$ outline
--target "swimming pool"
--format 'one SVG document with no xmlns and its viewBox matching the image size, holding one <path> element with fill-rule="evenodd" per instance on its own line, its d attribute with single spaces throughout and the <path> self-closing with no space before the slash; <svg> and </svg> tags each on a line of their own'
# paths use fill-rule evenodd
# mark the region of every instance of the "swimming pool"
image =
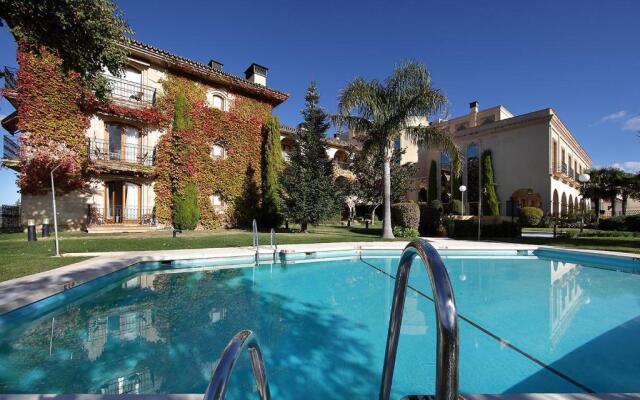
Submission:
<svg viewBox="0 0 640 400">
<path fill-rule="evenodd" d="M 203 393 L 222 349 L 234 334 L 245 327 L 259 334 L 273 398 L 375 398 L 378 394 L 398 252 L 347 251 L 289 255 L 286 262 L 249 267 L 250 259 L 145 263 L 123 270 L 0 317 L 0 393 Z M 453 283 L 460 320 L 460 392 L 467 393 L 542 392 L 638 392 L 640 368 L 640 277 L 637 262 L 552 252 L 472 252 L 440 251 Z M 435 318 L 429 283 L 424 268 L 417 264 L 412 270 L 405 308 L 393 386 L 393 398 L 409 393 L 433 393 L 435 372 Z M 248 362 L 241 362 L 232 380 L 227 398 L 245 398 L 252 385 Z"/>
</svg>

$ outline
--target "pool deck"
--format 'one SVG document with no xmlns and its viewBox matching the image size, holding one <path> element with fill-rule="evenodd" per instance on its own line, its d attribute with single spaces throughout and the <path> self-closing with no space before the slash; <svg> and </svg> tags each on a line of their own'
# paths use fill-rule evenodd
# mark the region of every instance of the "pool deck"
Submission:
<svg viewBox="0 0 640 400">
<path fill-rule="evenodd" d="M 0 400 L 150 400 L 154 399 L 169 400 L 203 400 L 203 394 L 134 394 L 112 395 L 78 394 L 65 395 L 59 394 L 8 394 L 6 395 L 0 395 Z M 501 394 L 497 395 L 489 394 L 464 394 L 462 399 L 469 400 L 636 400 L 640 399 L 640 394 L 632 393 L 572 394 L 540 393 L 523 393 L 521 394 Z M 433 397 L 421 396 L 423 397 L 406 397 L 403 399 L 420 400 L 433 399 Z"/>
<path fill-rule="evenodd" d="M 130 252 L 72 253 L 63 254 L 63 256 L 89 256 L 94 258 L 40 273 L 14 279 L 0 283 L 0 315 L 82 284 L 102 276 L 122 269 L 140 262 L 209 259 L 235 257 L 253 257 L 256 251 L 252 246 L 245 247 L 196 249 Z M 393 242 L 359 242 L 280 245 L 277 251 L 287 253 L 356 250 L 402 250 L 409 241 L 397 241 Z M 456 240 L 447 238 L 426 238 L 437 250 L 534 250 L 548 247 L 497 242 Z M 637 255 L 627 253 L 562 249 L 553 247 L 548 249 L 610 256 L 628 258 L 640 261 Z M 273 254 L 274 249 L 269 246 L 260 246 L 260 255 Z"/>
</svg>

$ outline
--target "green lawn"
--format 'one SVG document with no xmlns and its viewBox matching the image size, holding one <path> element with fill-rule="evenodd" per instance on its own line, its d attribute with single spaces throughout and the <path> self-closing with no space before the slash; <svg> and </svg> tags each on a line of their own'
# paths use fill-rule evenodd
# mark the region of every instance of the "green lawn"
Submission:
<svg viewBox="0 0 640 400">
<path fill-rule="evenodd" d="M 113 251 L 131 251 L 185 249 L 252 246 L 252 235 L 251 231 L 233 230 L 186 232 L 174 239 L 168 229 L 149 233 L 111 234 L 88 234 L 80 232 L 61 233 L 60 248 L 61 253 L 79 253 Z M 53 257 L 55 244 L 52 237 L 48 239 L 40 239 L 36 242 L 27 242 L 25 232 L 15 234 L 0 234 L 0 281 L 6 280 L 55 268 L 83 260 L 88 257 Z M 380 240 L 380 228 L 373 228 L 368 231 L 359 227 L 348 228 L 339 226 L 321 226 L 310 228 L 308 234 L 292 233 L 277 233 L 278 244 L 297 244 L 330 242 L 375 241 Z M 260 233 L 260 244 L 269 244 L 269 233 Z"/>
<path fill-rule="evenodd" d="M 640 254 L 640 237 L 603 237 L 596 236 L 592 237 L 579 237 L 575 238 L 569 237 L 560 237 L 555 239 L 551 238 L 509 238 L 489 239 L 487 240 L 501 241 L 513 243 L 521 243 L 537 245 L 543 245 L 582 249 L 589 250 L 602 250 L 627 252 Z"/>
<path fill-rule="evenodd" d="M 220 247 L 250 246 L 252 242 L 252 235 L 251 231 L 230 230 L 186 232 L 173 239 L 169 230 L 148 233 L 112 234 L 89 234 L 78 232 L 61 233 L 61 253 L 79 253 L 113 251 L 134 251 L 176 249 L 190 249 Z M 26 233 L 0 234 L 0 281 L 6 280 L 55 268 L 83 260 L 88 257 L 54 257 L 54 242 L 52 238 L 30 243 L 26 241 Z M 346 228 L 341 226 L 325 225 L 311 228 L 308 234 L 292 233 L 277 233 L 278 244 L 297 244 L 330 242 L 375 241 L 381 240 L 379 226 L 366 231 L 361 227 Z M 632 237 L 603 237 L 595 236 L 574 238 L 530 238 L 494 239 L 499 241 L 568 247 L 574 248 L 619 251 L 640 253 L 640 236 Z M 260 244 L 269 244 L 269 233 L 260 233 Z M 594 235 L 598 232 L 587 232 Z"/>
</svg>

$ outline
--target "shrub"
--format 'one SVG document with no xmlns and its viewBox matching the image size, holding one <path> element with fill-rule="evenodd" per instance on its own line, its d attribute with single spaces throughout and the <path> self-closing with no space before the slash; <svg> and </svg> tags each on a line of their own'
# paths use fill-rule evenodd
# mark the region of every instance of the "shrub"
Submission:
<svg viewBox="0 0 640 400">
<path fill-rule="evenodd" d="M 513 223 L 505 221 L 495 224 L 483 223 L 481 227 L 482 233 L 482 237 L 492 238 L 505 237 L 516 237 L 520 236 L 521 230 L 519 223 Z M 469 220 L 453 220 L 453 232 L 450 232 L 450 235 L 455 238 L 473 238 L 477 237 L 477 221 Z"/>
<path fill-rule="evenodd" d="M 198 197 L 197 188 L 195 182 L 191 181 L 186 184 L 183 194 L 175 196 L 174 204 L 173 217 L 174 224 L 176 228 L 187 230 L 194 230 L 200 220 L 200 215 L 197 201 Z"/>
<path fill-rule="evenodd" d="M 451 205 L 451 213 L 455 215 L 462 215 L 462 201 L 458 200 L 452 200 Z"/>
<path fill-rule="evenodd" d="M 636 232 L 640 232 L 640 214 L 635 214 L 637 215 L 630 215 L 625 217 L 625 224 L 627 228 L 627 230 Z"/>
<path fill-rule="evenodd" d="M 544 212 L 542 209 L 535 207 L 522 207 L 519 212 L 519 220 L 520 224 L 524 227 L 535 227 L 540 225 Z"/>
<path fill-rule="evenodd" d="M 420 207 L 415 203 L 404 202 L 402 203 L 396 203 L 391 206 L 391 212 L 392 226 L 404 227 L 407 228 L 418 229 L 420 220 Z"/>
<path fill-rule="evenodd" d="M 439 210 L 441 213 L 444 209 L 442 202 L 439 200 L 432 200 L 429 204 L 430 207 Z"/>
<path fill-rule="evenodd" d="M 420 203 L 420 219 L 419 230 L 420 234 L 427 236 L 434 236 L 438 234 L 438 229 L 442 223 L 442 212 L 441 203 L 435 199 L 430 206 L 426 203 Z M 440 208 L 432 206 L 440 204 Z"/>
<path fill-rule="evenodd" d="M 605 219 L 601 219 L 597 229 L 612 231 L 622 231 L 626 230 L 625 217 L 623 216 L 616 216 L 609 218 Z"/>
<path fill-rule="evenodd" d="M 418 238 L 419 236 L 419 232 L 417 229 L 413 228 L 397 226 L 396 225 L 393 229 L 393 233 L 395 237 L 402 238 Z"/>
</svg>

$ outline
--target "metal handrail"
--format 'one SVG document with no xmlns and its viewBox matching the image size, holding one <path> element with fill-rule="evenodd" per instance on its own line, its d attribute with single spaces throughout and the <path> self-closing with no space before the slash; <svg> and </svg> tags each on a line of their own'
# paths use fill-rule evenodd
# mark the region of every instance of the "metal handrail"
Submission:
<svg viewBox="0 0 640 400">
<path fill-rule="evenodd" d="M 258 232 L 257 223 L 255 219 L 253 219 L 253 224 L 252 222 L 253 230 L 253 246 L 255 250 L 255 261 L 257 265 L 259 262 L 259 239 Z"/>
<path fill-rule="evenodd" d="M 437 354 L 435 396 L 435 400 L 456 400 L 458 396 L 458 374 L 459 352 L 457 313 L 455 300 L 451 282 L 445 267 L 436 249 L 423 239 L 411 241 L 403 251 L 398 267 L 390 318 L 380 392 L 380 400 L 389 400 L 395 365 L 396 356 L 410 269 L 416 255 L 422 258 L 429 276 L 431 284 L 438 328 L 437 337 Z"/>
<path fill-rule="evenodd" d="M 270 243 L 271 247 L 273 250 L 273 257 L 275 263 L 277 257 L 278 247 L 275 229 L 273 228 L 272 227 L 270 234 Z"/>
<path fill-rule="evenodd" d="M 232 338 L 223 351 L 204 396 L 204 400 L 223 400 L 225 396 L 226 387 L 235 365 L 243 350 L 247 348 L 249 353 L 259 396 L 261 400 L 270 400 L 270 392 L 267 379 L 262 354 L 257 337 L 251 330 L 242 330 Z"/>
</svg>

